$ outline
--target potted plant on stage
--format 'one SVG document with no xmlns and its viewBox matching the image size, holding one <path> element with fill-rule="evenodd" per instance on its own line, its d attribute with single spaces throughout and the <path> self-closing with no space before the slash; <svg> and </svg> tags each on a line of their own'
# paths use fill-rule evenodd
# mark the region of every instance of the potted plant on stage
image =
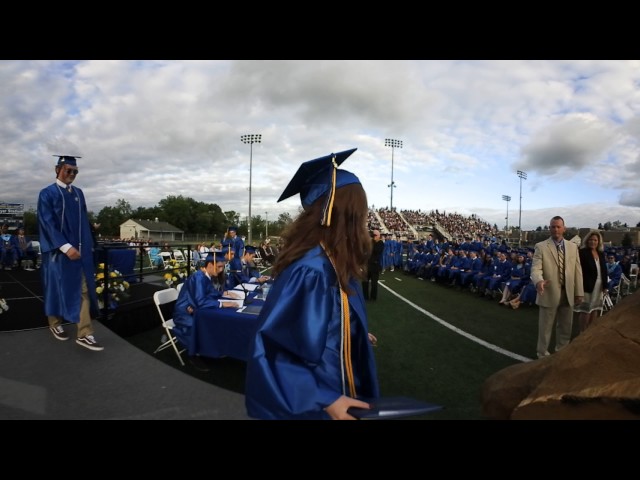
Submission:
<svg viewBox="0 0 640 480">
<path fill-rule="evenodd" d="M 110 310 L 115 310 L 121 302 L 131 297 L 129 291 L 130 284 L 122 278 L 122 274 L 116 270 L 109 270 L 108 274 L 108 278 L 105 278 L 105 267 L 104 263 L 100 263 L 97 267 L 95 276 L 96 292 L 98 295 L 98 303 L 101 310 L 106 308 Z M 105 297 L 104 292 L 106 288 L 107 292 L 107 301 L 108 303 L 105 307 Z"/>
<path fill-rule="evenodd" d="M 185 281 L 189 273 L 186 262 L 180 262 L 174 259 L 170 259 L 169 263 L 165 269 L 165 273 L 163 277 L 167 286 L 177 288 L 177 286 Z M 195 272 L 195 267 L 192 265 L 190 269 L 190 273 Z"/>
</svg>

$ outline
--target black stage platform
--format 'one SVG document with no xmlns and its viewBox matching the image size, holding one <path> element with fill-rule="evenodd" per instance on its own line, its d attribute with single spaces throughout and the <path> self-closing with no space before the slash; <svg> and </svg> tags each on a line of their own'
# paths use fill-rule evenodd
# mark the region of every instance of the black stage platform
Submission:
<svg viewBox="0 0 640 480">
<path fill-rule="evenodd" d="M 0 331 L 12 331 L 27 330 L 46 327 L 47 321 L 43 311 L 42 290 L 41 280 L 39 271 L 14 270 L 10 271 L 0 270 L 0 298 L 5 298 L 10 309 L 0 314 Z M 130 297 L 121 303 L 116 309 L 105 312 L 98 320 L 121 336 L 129 336 L 156 327 L 159 323 L 157 312 L 152 300 L 154 292 L 166 287 L 161 278 L 161 273 L 153 273 L 144 277 L 142 282 L 134 282 L 130 284 Z"/>
<path fill-rule="evenodd" d="M 158 326 L 160 321 L 152 299 L 153 292 L 165 287 L 160 279 L 131 284 L 131 297 L 114 311 L 94 323 L 96 337 L 105 348 L 103 352 L 92 352 L 75 344 L 75 326 L 68 325 L 67 330 L 71 337 L 68 341 L 57 341 L 49 331 L 42 307 L 40 276 L 39 271 L 0 271 L 0 297 L 7 300 L 10 309 L 0 315 L 0 419 L 247 419 L 243 395 L 222 389 L 193 377 L 160 361 L 135 347 L 122 338 Z"/>
</svg>

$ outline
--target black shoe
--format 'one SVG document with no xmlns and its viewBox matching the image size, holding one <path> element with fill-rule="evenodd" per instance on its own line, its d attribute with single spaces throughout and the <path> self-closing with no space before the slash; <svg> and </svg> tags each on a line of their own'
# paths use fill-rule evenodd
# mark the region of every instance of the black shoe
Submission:
<svg viewBox="0 0 640 480">
<path fill-rule="evenodd" d="M 69 339 L 68 335 L 64 330 L 62 326 L 59 325 L 55 327 L 50 327 L 50 330 L 56 339 L 63 341 L 65 341 Z"/>
<path fill-rule="evenodd" d="M 209 372 L 210 370 L 209 368 L 204 361 L 200 357 L 196 356 L 191 356 L 189 357 L 188 358 L 189 362 L 197 371 L 204 372 Z"/>
</svg>

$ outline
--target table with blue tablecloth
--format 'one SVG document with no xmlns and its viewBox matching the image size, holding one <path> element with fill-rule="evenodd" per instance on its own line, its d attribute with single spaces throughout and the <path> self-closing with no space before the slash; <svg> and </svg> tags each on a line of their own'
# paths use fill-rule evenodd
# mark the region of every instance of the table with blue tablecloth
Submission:
<svg viewBox="0 0 640 480">
<path fill-rule="evenodd" d="M 227 356 L 246 361 L 248 360 L 250 345 L 254 338 L 259 315 L 250 313 L 240 313 L 231 308 L 206 308 L 198 310 L 195 314 L 194 333 L 189 350 L 189 355 L 198 355 L 215 358 L 223 356 Z M 251 305 L 257 307 L 265 303 L 259 300 L 254 300 Z"/>
</svg>

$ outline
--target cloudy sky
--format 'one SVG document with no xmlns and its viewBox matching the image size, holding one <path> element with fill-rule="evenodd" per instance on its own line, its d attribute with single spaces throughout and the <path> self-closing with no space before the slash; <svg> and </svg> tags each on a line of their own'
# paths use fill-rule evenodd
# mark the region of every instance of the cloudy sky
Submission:
<svg viewBox="0 0 640 480">
<path fill-rule="evenodd" d="M 122 198 L 134 208 L 153 206 L 169 195 L 182 195 L 246 215 L 249 201 L 250 145 L 241 142 L 241 134 L 262 134 L 262 143 L 252 145 L 252 214 L 274 219 L 285 210 L 295 215 L 300 197 L 275 202 L 298 167 L 305 160 L 356 147 L 357 151 L 342 165 L 360 177 L 372 206 L 389 207 L 393 150 L 385 146 L 385 139 L 402 140 L 402 148 L 393 149 L 394 207 L 473 214 L 504 227 L 507 205 L 502 196 L 509 195 L 509 224 L 517 226 L 522 185 L 522 228 L 529 229 L 548 224 L 551 215 L 563 215 L 568 226 L 596 227 L 599 222 L 620 221 L 634 227 L 640 219 L 640 61 L 130 61 L 0 61 L 0 135 L 4 152 L 0 170 L 3 182 L 0 201 L 35 207 L 39 190 L 54 180 L 54 154 L 80 155 L 77 185 L 83 189 L 94 213 Z M 526 172 L 527 179 L 521 181 L 516 171 Z"/>
</svg>

